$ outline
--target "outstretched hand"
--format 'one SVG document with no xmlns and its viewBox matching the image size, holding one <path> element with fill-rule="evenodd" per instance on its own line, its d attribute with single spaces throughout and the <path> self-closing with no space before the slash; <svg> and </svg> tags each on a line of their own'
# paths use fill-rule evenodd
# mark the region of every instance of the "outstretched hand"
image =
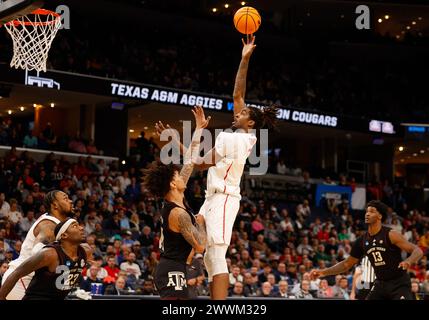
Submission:
<svg viewBox="0 0 429 320">
<path fill-rule="evenodd" d="M 322 270 L 314 269 L 312 271 L 311 269 L 310 276 L 311 280 L 313 280 L 313 281 L 320 277 L 323 277 L 323 275 L 321 271 Z"/>
<path fill-rule="evenodd" d="M 195 118 L 196 124 L 196 128 L 199 129 L 203 129 L 207 127 L 211 118 L 209 115 L 206 119 L 203 108 L 202 106 L 195 106 L 192 110 L 192 112 Z"/>
<path fill-rule="evenodd" d="M 157 138 L 159 139 L 163 131 L 168 130 L 172 131 L 171 132 L 170 134 L 177 139 L 178 137 L 179 139 L 177 131 L 168 124 L 164 125 L 161 121 L 157 121 L 159 122 L 155 123 L 155 130 Z"/>
<path fill-rule="evenodd" d="M 247 37 L 246 42 L 243 38 L 242 41 L 243 45 L 242 56 L 244 58 L 250 58 L 253 52 L 256 47 L 255 42 L 256 37 L 252 35 L 247 35 Z"/>
</svg>

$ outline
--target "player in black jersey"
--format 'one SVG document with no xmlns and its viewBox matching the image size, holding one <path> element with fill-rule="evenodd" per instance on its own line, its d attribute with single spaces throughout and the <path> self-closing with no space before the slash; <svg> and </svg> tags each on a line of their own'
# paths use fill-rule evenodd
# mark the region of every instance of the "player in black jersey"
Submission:
<svg viewBox="0 0 429 320">
<path fill-rule="evenodd" d="M 365 222 L 368 226 L 368 231 L 354 243 L 349 257 L 341 262 L 329 268 L 318 270 L 312 270 L 311 274 L 313 279 L 326 276 L 344 273 L 357 264 L 362 257 L 366 256 L 370 261 L 376 275 L 376 279 L 366 299 L 369 300 L 378 300 L 385 299 L 387 300 L 412 299 L 410 278 L 407 271 L 412 264 L 417 262 L 422 257 L 423 253 L 419 247 L 407 241 L 402 234 L 387 227 L 382 226 L 382 222 L 385 218 L 387 214 L 387 206 L 380 201 L 373 200 L 369 202 L 366 209 Z M 401 254 L 402 250 L 410 254 L 408 258 L 402 261 Z"/>
<path fill-rule="evenodd" d="M 184 192 L 194 166 L 192 159 L 197 158 L 199 154 L 199 149 L 202 130 L 208 125 L 209 119 L 205 117 L 202 107 L 196 107 L 193 111 L 196 122 L 196 128 L 192 140 L 191 145 L 185 153 L 185 159 L 182 169 L 175 165 L 156 165 L 146 171 L 145 185 L 153 195 L 164 198 L 165 202 L 161 214 L 161 220 L 162 224 L 160 242 L 161 258 L 155 272 L 155 284 L 162 299 L 189 299 L 186 272 L 186 264 L 191 262 L 194 252 L 203 253 L 205 249 L 206 235 L 204 218 L 200 215 L 195 216 L 185 201 Z"/>
<path fill-rule="evenodd" d="M 35 274 L 26 290 L 23 300 L 63 300 L 69 293 L 74 288 L 78 286 L 82 271 L 86 264 L 87 259 L 92 256 L 91 249 L 87 246 L 80 245 L 85 239 L 85 235 L 83 229 L 75 219 L 69 219 L 55 226 L 54 234 L 57 241 L 46 246 L 35 255 L 32 256 L 24 262 L 11 274 L 3 285 L 0 290 L 0 300 L 4 300 L 19 279 L 28 274 L 35 272 Z"/>
</svg>

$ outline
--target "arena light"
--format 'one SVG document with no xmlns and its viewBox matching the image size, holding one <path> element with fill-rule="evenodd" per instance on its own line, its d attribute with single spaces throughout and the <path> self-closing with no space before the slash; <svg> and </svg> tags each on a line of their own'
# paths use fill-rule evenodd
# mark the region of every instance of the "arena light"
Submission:
<svg viewBox="0 0 429 320">
<path fill-rule="evenodd" d="M 8 110 L 7 112 L 10 116 L 12 114 L 12 110 Z"/>
<path fill-rule="evenodd" d="M 212 8 L 212 12 L 215 13 L 217 12 L 217 8 Z"/>
<path fill-rule="evenodd" d="M 418 154 L 417 153 L 413 153 L 413 156 L 416 157 L 417 157 Z"/>
<path fill-rule="evenodd" d="M 148 127 L 146 126 L 145 125 L 144 130 L 148 130 Z"/>
<path fill-rule="evenodd" d="M 400 39 L 400 35 L 396 35 L 396 39 Z"/>
<path fill-rule="evenodd" d="M 242 1 L 241 4 L 242 6 L 246 5 L 246 2 Z"/>
<path fill-rule="evenodd" d="M 34 103 L 33 106 L 35 108 L 37 108 L 37 104 Z"/>
<path fill-rule="evenodd" d="M 422 17 L 418 17 L 418 20 L 421 21 L 422 19 Z"/>
<path fill-rule="evenodd" d="M 420 150 L 420 153 L 423 154 L 425 153 L 425 150 L 421 149 L 423 150 Z"/>
<path fill-rule="evenodd" d="M 416 21 L 412 21 L 412 25 L 416 25 Z"/>
<path fill-rule="evenodd" d="M 399 146 L 398 150 L 401 152 L 405 149 L 404 148 L 403 146 Z"/>
<path fill-rule="evenodd" d="M 123 164 L 121 165 L 123 165 L 127 164 L 126 163 L 125 159 L 124 161 L 123 159 L 121 163 Z"/>
<path fill-rule="evenodd" d="M 409 30 L 410 30 L 411 27 L 410 26 L 406 26 L 406 29 Z"/>
<path fill-rule="evenodd" d="M 22 112 L 26 109 L 22 106 L 19 108 L 21 112 Z"/>
<path fill-rule="evenodd" d="M 50 107 L 53 108 L 55 107 L 55 104 L 54 103 L 50 103 Z"/>
<path fill-rule="evenodd" d="M 225 4 L 224 6 L 227 10 L 229 8 L 229 4 Z"/>
<path fill-rule="evenodd" d="M 384 17 L 387 21 L 390 17 L 389 15 L 385 15 Z"/>
<path fill-rule="evenodd" d="M 380 23 L 384 22 L 383 21 L 383 19 L 379 18 L 378 21 Z"/>
<path fill-rule="evenodd" d="M 134 129 L 130 129 L 129 131 L 130 133 L 134 133 L 136 131 Z"/>
</svg>

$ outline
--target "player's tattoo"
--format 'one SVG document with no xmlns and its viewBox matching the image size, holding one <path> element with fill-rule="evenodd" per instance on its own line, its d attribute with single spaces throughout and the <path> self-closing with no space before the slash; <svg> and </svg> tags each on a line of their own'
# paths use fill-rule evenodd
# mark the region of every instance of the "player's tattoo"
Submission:
<svg viewBox="0 0 429 320">
<path fill-rule="evenodd" d="M 184 164 L 180 172 L 180 176 L 181 176 L 185 184 L 187 184 L 190 177 L 192 173 L 194 168 L 194 164 L 192 163 L 188 164 Z"/>
<path fill-rule="evenodd" d="M 246 81 L 249 63 L 249 59 L 247 58 L 243 58 L 240 63 L 238 71 L 236 77 L 233 95 L 235 97 L 239 96 L 243 98 L 245 97 L 246 85 Z"/>
<path fill-rule="evenodd" d="M 178 222 L 181 233 L 185 240 L 194 247 L 199 246 L 205 246 L 206 241 L 207 237 L 206 231 L 205 224 L 197 224 L 195 227 L 192 223 L 191 218 L 187 212 L 182 211 L 178 218 Z"/>
</svg>

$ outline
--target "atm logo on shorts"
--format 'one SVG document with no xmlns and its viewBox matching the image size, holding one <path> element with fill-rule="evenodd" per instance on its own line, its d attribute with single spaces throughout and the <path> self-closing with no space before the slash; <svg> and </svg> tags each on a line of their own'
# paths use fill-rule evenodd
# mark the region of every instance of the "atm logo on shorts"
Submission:
<svg viewBox="0 0 429 320">
<path fill-rule="evenodd" d="M 182 291 L 184 287 L 187 287 L 185 275 L 183 272 L 173 271 L 175 272 L 169 272 L 168 275 L 168 280 L 167 287 L 175 287 L 173 288 L 177 291 Z"/>
</svg>

